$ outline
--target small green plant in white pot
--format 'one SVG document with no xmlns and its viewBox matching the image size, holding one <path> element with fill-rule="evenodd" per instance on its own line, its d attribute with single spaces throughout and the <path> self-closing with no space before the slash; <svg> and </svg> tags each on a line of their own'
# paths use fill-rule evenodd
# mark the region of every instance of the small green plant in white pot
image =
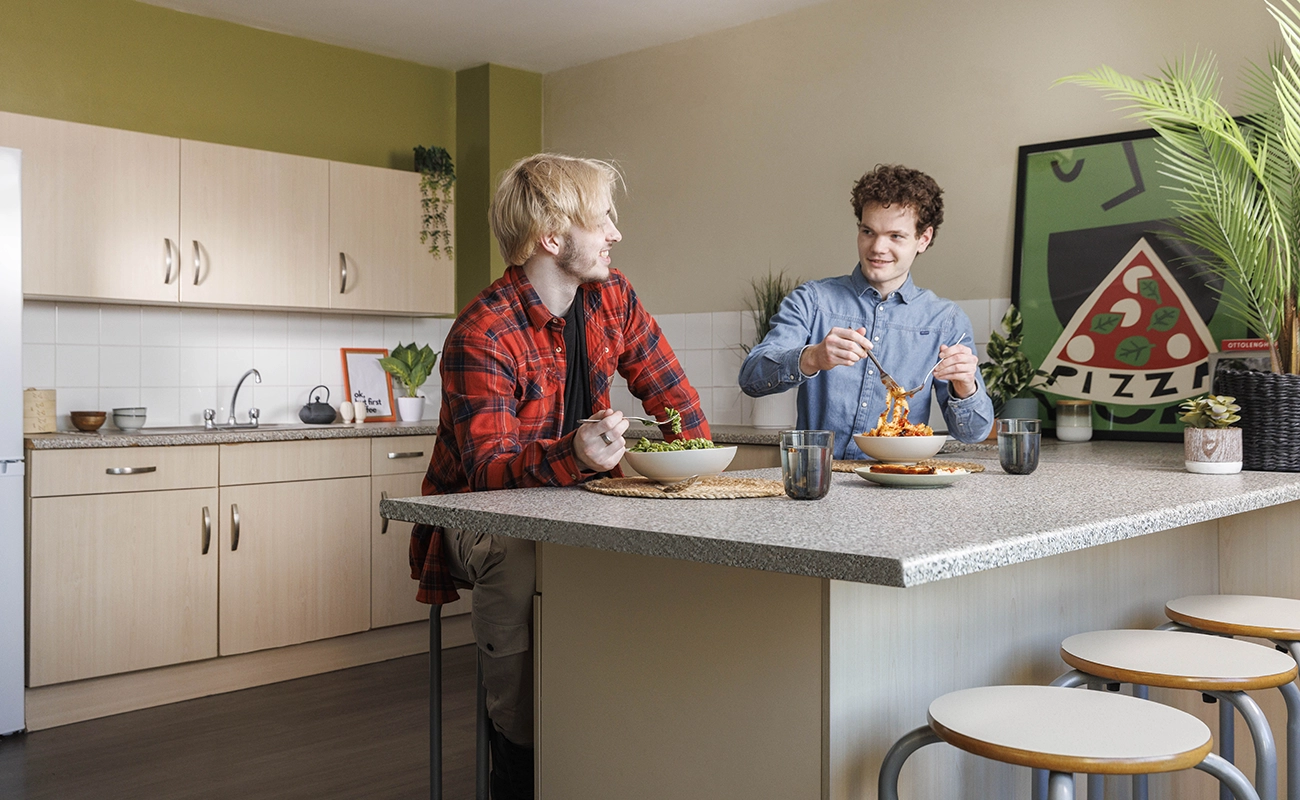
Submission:
<svg viewBox="0 0 1300 800">
<path fill-rule="evenodd" d="M 389 356 L 379 359 L 380 366 L 387 372 L 393 375 L 406 389 L 407 395 L 397 399 L 399 418 L 405 422 L 416 422 L 422 420 L 425 398 L 419 394 L 419 389 L 428 379 L 436 365 L 438 355 L 427 344 L 419 348 L 415 344 L 405 345 L 399 343 Z"/>
<path fill-rule="evenodd" d="M 1233 396 L 1206 395 L 1185 401 L 1179 406 L 1183 413 L 1179 419 L 1187 426 L 1184 431 L 1185 467 L 1190 472 L 1201 474 L 1238 474 L 1242 468 L 1242 429 L 1232 426 L 1241 419 L 1238 413 L 1241 409 Z"/>
<path fill-rule="evenodd" d="M 996 415 L 1001 418 L 1037 418 L 1039 402 L 1036 391 L 1055 382 L 1055 378 L 1037 368 L 1021 350 L 1024 336 L 1022 315 L 1013 303 L 1007 309 L 1000 323 L 1002 333 L 991 331 L 987 350 L 988 360 L 980 364 L 979 368 Z"/>
</svg>

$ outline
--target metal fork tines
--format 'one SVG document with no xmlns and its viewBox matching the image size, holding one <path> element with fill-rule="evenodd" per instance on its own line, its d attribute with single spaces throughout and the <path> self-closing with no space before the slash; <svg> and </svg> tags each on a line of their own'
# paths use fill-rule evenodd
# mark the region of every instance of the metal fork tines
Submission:
<svg viewBox="0 0 1300 800">
<path fill-rule="evenodd" d="M 871 350 L 867 350 L 867 355 L 879 371 L 881 382 L 891 394 L 904 392 L 900 384 L 885 371 Z"/>
<path fill-rule="evenodd" d="M 623 418 L 629 420 L 635 420 L 647 425 L 652 425 L 661 426 L 670 424 L 669 421 L 661 421 L 648 417 L 628 415 L 624 414 Z M 597 422 L 601 420 L 592 418 L 578 420 L 578 424 Z"/>
</svg>

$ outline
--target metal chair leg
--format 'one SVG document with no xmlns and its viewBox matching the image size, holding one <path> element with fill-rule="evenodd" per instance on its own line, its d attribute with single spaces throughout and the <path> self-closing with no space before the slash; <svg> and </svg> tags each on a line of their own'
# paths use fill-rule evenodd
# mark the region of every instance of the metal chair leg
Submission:
<svg viewBox="0 0 1300 800">
<path fill-rule="evenodd" d="M 902 767 L 911 754 L 922 747 L 942 741 L 928 725 L 916 728 L 901 738 L 890 748 L 882 762 L 878 778 L 878 800 L 898 800 L 898 782 Z"/>
<path fill-rule="evenodd" d="M 441 655 L 442 651 L 441 606 L 432 604 L 430 614 L 430 648 L 429 655 L 430 693 L 429 702 L 430 796 L 431 800 L 442 800 L 442 672 Z"/>
<path fill-rule="evenodd" d="M 489 800 L 489 770 L 490 762 L 489 729 L 490 721 L 487 714 L 486 689 L 483 678 L 482 655 L 475 646 L 476 662 L 476 784 L 476 800 Z"/>
</svg>

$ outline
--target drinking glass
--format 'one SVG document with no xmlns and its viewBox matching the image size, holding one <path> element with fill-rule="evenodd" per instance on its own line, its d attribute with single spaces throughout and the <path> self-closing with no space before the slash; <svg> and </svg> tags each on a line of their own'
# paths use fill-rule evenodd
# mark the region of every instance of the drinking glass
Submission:
<svg viewBox="0 0 1300 800">
<path fill-rule="evenodd" d="M 833 432 L 821 430 L 788 430 L 780 432 L 782 472 L 785 492 L 790 498 L 798 500 L 816 500 L 825 496 L 830 487 L 833 461 Z"/>
<path fill-rule="evenodd" d="M 1008 418 L 997 420 L 997 438 L 1000 463 L 1004 471 L 1011 474 L 1031 474 L 1038 466 L 1041 438 L 1041 423 L 1040 419 Z"/>
</svg>

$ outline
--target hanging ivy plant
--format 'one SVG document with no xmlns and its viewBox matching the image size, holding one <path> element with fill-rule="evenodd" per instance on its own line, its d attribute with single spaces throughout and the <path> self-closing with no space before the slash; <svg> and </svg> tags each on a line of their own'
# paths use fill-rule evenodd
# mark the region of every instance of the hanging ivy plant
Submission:
<svg viewBox="0 0 1300 800">
<path fill-rule="evenodd" d="M 442 254 L 450 260 L 453 254 L 451 235 L 447 219 L 447 211 L 452 202 L 451 190 L 456 180 L 451 156 L 446 149 L 436 146 L 428 148 L 417 145 L 414 149 L 416 170 L 421 174 L 420 186 L 422 197 L 422 221 L 421 242 L 429 245 L 429 252 L 435 256 Z"/>
</svg>

